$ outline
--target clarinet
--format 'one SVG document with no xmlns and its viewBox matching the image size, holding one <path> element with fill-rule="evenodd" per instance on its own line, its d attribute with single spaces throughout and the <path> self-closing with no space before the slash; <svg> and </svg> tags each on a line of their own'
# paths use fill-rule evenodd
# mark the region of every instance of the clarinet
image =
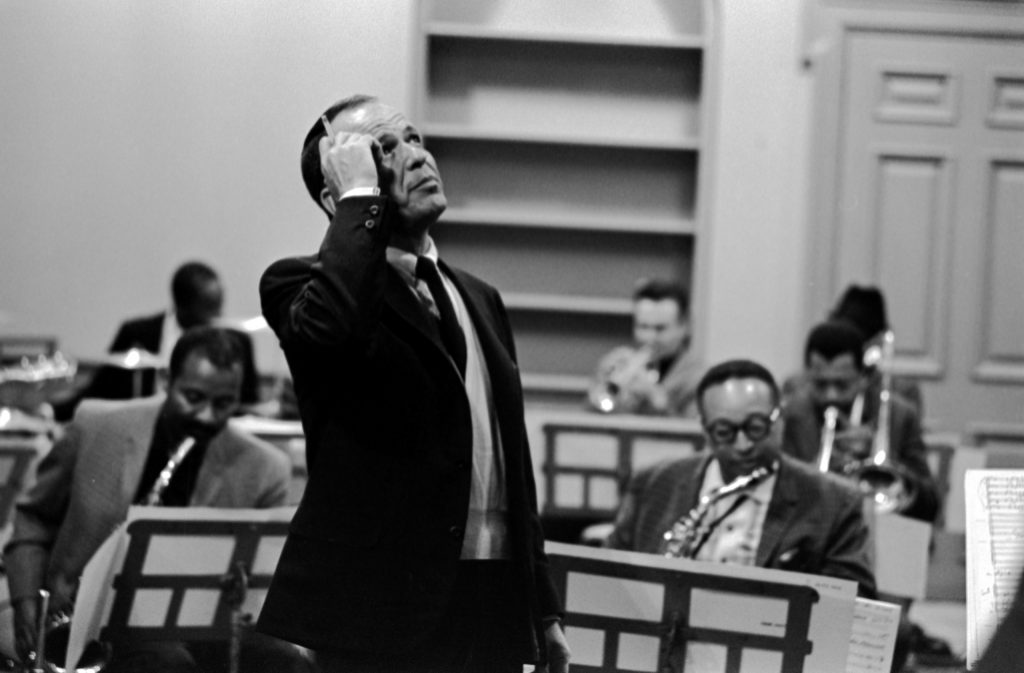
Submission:
<svg viewBox="0 0 1024 673">
<path fill-rule="evenodd" d="M 712 531 L 706 520 L 709 511 L 718 501 L 730 495 L 743 491 L 751 490 L 774 473 L 773 465 L 758 467 L 749 474 L 741 476 L 703 496 L 695 507 L 672 524 L 671 528 L 663 534 L 662 552 L 665 557 L 693 559 L 698 551 Z"/>
<path fill-rule="evenodd" d="M 160 473 L 152 488 L 141 504 L 149 506 L 161 505 L 163 494 L 176 471 L 195 444 L 195 439 L 189 435 L 180 443 Z"/>
</svg>

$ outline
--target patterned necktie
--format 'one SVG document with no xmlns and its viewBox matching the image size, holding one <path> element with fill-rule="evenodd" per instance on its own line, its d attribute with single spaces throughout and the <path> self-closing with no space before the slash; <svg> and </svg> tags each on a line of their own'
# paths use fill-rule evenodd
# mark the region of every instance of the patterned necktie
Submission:
<svg viewBox="0 0 1024 673">
<path fill-rule="evenodd" d="M 460 375 L 465 376 L 467 349 L 464 335 L 456 317 L 453 305 L 446 290 L 437 267 L 431 259 L 421 255 L 417 260 L 416 276 L 425 281 L 440 315 L 440 329 L 442 340 L 447 351 L 459 370 Z"/>
</svg>

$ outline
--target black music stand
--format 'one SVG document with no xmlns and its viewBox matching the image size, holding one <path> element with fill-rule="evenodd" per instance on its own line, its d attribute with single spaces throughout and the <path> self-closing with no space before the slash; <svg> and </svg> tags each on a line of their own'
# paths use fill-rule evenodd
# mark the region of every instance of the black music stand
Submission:
<svg viewBox="0 0 1024 673">
<path fill-rule="evenodd" d="M 108 616 L 98 638 L 116 647 L 121 642 L 178 641 L 182 642 L 223 641 L 228 643 L 229 671 L 237 672 L 241 630 L 258 610 L 271 579 L 288 526 L 288 521 L 144 519 L 129 522 L 126 529 L 128 540 L 123 562 L 111 581 L 113 593 Z M 204 544 L 214 551 L 205 555 L 196 550 Z"/>
<path fill-rule="evenodd" d="M 755 668 L 783 673 L 801 673 L 814 645 L 809 638 L 812 609 L 819 600 L 819 592 L 809 584 L 778 581 L 779 571 L 764 571 L 764 578 L 732 576 L 713 570 L 717 565 L 667 561 L 651 555 L 632 554 L 549 543 L 547 548 L 553 579 L 566 603 L 565 625 L 574 648 L 573 670 L 583 673 L 609 673 L 621 671 L 681 672 L 691 670 L 686 667 L 688 649 L 708 646 L 724 653 L 724 672 L 729 673 L 756 669 L 740 665 L 746 656 L 765 655 L 776 663 L 777 669 Z M 774 608 L 755 617 L 736 617 L 733 608 L 745 602 L 754 607 L 748 614 L 758 613 L 756 606 L 774 604 Z M 624 558 L 639 559 L 643 557 L 658 559 L 649 565 L 625 562 Z M 852 619 L 854 597 L 851 591 L 848 613 Z M 593 597 L 602 593 L 616 597 L 602 601 Z M 836 655 L 845 662 L 846 648 Z M 749 630 L 736 622 L 747 622 Z"/>
</svg>

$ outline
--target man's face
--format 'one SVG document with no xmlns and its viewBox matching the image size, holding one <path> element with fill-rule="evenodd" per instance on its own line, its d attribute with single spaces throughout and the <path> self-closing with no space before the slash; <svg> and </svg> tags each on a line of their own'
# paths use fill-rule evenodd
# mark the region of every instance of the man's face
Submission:
<svg viewBox="0 0 1024 673">
<path fill-rule="evenodd" d="M 242 366 L 238 363 L 227 369 L 217 368 L 202 354 L 194 352 L 188 355 L 177 378 L 170 382 L 162 416 L 170 423 L 172 431 L 189 435 L 199 440 L 209 439 L 221 430 L 238 407 L 242 377 Z"/>
<path fill-rule="evenodd" d="M 425 148 L 421 134 L 400 111 L 378 102 L 370 102 L 354 108 L 343 110 L 330 123 L 335 130 L 370 135 L 379 143 L 383 160 L 378 170 L 381 175 L 381 184 L 397 207 L 402 220 L 408 223 L 431 222 L 437 219 L 447 206 L 442 180 L 434 158 Z"/>
<path fill-rule="evenodd" d="M 200 287 L 194 300 L 187 304 L 175 306 L 175 317 L 182 330 L 186 330 L 192 327 L 210 325 L 221 315 L 223 300 L 223 291 L 219 282 L 211 279 Z"/>
<path fill-rule="evenodd" d="M 844 353 L 831 360 L 815 352 L 811 352 L 808 361 L 807 370 L 812 400 L 819 413 L 823 414 L 827 407 L 834 406 L 844 413 L 849 414 L 855 399 L 865 386 L 865 378 L 856 365 L 854 355 L 850 353 Z"/>
<path fill-rule="evenodd" d="M 770 386 L 764 381 L 754 378 L 733 378 L 707 388 L 701 399 L 702 420 L 709 443 L 717 459 L 726 482 L 749 473 L 758 467 L 771 465 L 780 453 L 781 433 L 781 424 L 774 420 L 777 416 L 776 403 Z M 723 438 L 719 435 L 735 435 Z M 747 432 L 756 436 L 751 439 Z"/>
<path fill-rule="evenodd" d="M 688 334 L 688 322 L 679 316 L 679 305 L 675 300 L 667 298 L 658 300 L 641 297 L 634 305 L 634 339 L 637 346 L 651 350 L 653 360 L 657 361 L 672 357 L 680 351 L 684 340 Z"/>
</svg>

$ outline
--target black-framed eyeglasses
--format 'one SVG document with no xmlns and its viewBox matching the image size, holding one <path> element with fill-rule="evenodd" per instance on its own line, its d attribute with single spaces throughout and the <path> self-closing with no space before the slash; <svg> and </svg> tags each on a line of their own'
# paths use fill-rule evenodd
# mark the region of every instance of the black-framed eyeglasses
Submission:
<svg viewBox="0 0 1024 673">
<path fill-rule="evenodd" d="M 732 444 L 736 439 L 740 430 L 752 442 L 761 441 L 769 435 L 774 424 L 781 412 L 777 406 L 769 415 L 755 413 L 748 416 L 739 424 L 723 419 L 719 419 L 704 425 L 705 430 L 713 443 L 720 445 Z"/>
</svg>

